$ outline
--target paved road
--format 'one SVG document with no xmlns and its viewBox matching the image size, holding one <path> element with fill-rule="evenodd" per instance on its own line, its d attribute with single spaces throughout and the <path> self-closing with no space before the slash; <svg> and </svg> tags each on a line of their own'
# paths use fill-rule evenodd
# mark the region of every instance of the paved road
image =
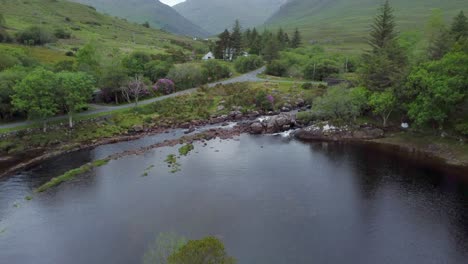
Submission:
<svg viewBox="0 0 468 264">
<path fill-rule="evenodd" d="M 209 87 L 213 87 L 219 84 L 226 84 L 246 82 L 258 82 L 265 81 L 265 79 L 258 78 L 257 75 L 261 73 L 265 70 L 265 67 L 253 71 L 227 80 L 208 84 Z M 80 113 L 76 115 L 81 117 L 105 112 L 110 112 L 115 110 L 119 110 L 133 107 L 135 104 L 129 104 L 114 106 L 99 105 L 91 104 L 91 110 Z M 189 94 L 195 92 L 197 88 L 190 89 L 174 93 L 169 95 L 153 98 L 146 100 L 140 101 L 138 105 L 145 105 L 149 104 L 169 98 L 185 94 Z M 8 129 L 27 125 L 34 124 L 34 121 L 23 121 L 19 122 L 4 124 L 0 125 L 0 129 Z M 65 119 L 68 117 L 64 116 L 55 116 L 57 117 L 50 118 L 49 121 L 53 121 Z"/>
</svg>

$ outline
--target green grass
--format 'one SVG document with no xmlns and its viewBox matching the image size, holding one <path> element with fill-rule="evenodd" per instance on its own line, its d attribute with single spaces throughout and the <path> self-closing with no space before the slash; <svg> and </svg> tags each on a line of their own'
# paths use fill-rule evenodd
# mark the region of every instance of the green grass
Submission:
<svg viewBox="0 0 468 264">
<path fill-rule="evenodd" d="M 281 26 L 287 30 L 291 31 L 298 27 L 301 31 L 304 37 L 304 42 L 315 41 L 326 45 L 335 50 L 354 52 L 364 47 L 369 32 L 370 26 L 379 6 L 384 1 L 366 0 L 336 0 L 332 1 L 310 0 L 294 0 L 287 4 L 267 23 L 269 27 L 274 28 Z M 405 32 L 412 31 L 423 32 L 429 17 L 432 9 L 438 8 L 444 11 L 444 16 L 448 23 L 461 9 L 467 11 L 468 6 L 466 0 L 449 0 L 445 1 L 433 0 L 416 0 L 412 1 L 402 0 L 393 0 L 389 2 L 394 6 L 397 25 L 400 32 Z"/>
<path fill-rule="evenodd" d="M 179 148 L 179 150 L 178 150 L 180 155 L 183 156 L 187 156 L 193 149 L 194 151 L 194 147 L 193 144 L 187 144 Z"/>
<path fill-rule="evenodd" d="M 123 53 L 129 53 L 133 51 L 144 51 L 155 54 L 164 52 L 169 48 L 181 48 L 190 45 L 196 48 L 203 48 L 204 44 L 186 37 L 178 36 L 156 29 L 146 28 L 138 24 L 127 22 L 126 20 L 102 14 L 87 6 L 62 0 L 29 0 L 25 1 L 1 1 L 0 12 L 4 16 L 8 32 L 13 35 L 17 32 L 33 25 L 38 25 L 51 31 L 61 28 L 72 33 L 72 38 L 60 40 L 56 43 L 42 47 L 30 48 L 31 54 L 45 63 L 52 63 L 58 60 L 68 59 L 64 57 L 65 52 L 75 47 L 79 47 L 91 41 L 99 42 L 99 50 L 103 60 L 109 59 L 109 55 L 116 52 Z"/>
<path fill-rule="evenodd" d="M 57 177 L 53 178 L 35 190 L 35 192 L 40 193 L 59 185 L 62 183 L 69 181 L 73 179 L 77 176 L 81 174 L 83 174 L 92 170 L 92 169 L 106 165 L 110 160 L 106 159 L 102 160 L 97 160 L 93 162 L 89 163 L 86 164 L 78 168 L 70 170 L 63 174 Z"/>
<path fill-rule="evenodd" d="M 165 162 L 169 165 L 167 166 L 171 169 L 170 171 L 171 173 L 175 173 L 181 170 L 180 166 L 182 166 L 177 162 L 177 158 L 176 155 L 172 154 L 171 154 L 166 157 Z"/>
</svg>

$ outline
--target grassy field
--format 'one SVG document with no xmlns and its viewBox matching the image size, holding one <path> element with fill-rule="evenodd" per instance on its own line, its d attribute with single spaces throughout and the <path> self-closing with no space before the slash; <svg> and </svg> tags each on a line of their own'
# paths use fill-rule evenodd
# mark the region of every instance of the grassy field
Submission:
<svg viewBox="0 0 468 264">
<path fill-rule="evenodd" d="M 273 28 L 281 26 L 290 31 L 297 27 L 300 29 L 304 36 L 306 42 L 317 41 L 338 50 L 355 50 L 363 46 L 359 44 L 365 43 L 365 38 L 368 34 L 372 20 L 376 13 L 379 6 L 384 1 L 366 0 L 293 0 L 282 8 L 279 12 L 268 21 L 267 25 Z M 391 0 L 390 3 L 394 8 L 398 29 L 402 32 L 423 32 L 426 24 L 431 14 L 433 9 L 441 9 L 447 22 L 459 12 L 464 9 L 467 11 L 468 7 L 466 0 L 448 0 L 444 1 L 434 0 L 415 0 L 411 1 L 403 0 Z"/>
<path fill-rule="evenodd" d="M 33 49 L 37 57 L 42 58 L 46 63 L 49 59 L 53 60 L 73 48 L 79 47 L 91 41 L 98 43 L 99 49 L 106 58 L 116 51 L 127 53 L 134 51 L 146 51 L 152 53 L 163 53 L 169 48 L 184 48 L 191 47 L 201 50 L 205 48 L 203 44 L 190 38 L 175 35 L 159 30 L 144 27 L 138 24 L 127 22 L 126 20 L 105 15 L 97 12 L 91 7 L 62 0 L 29 0 L 25 1 L 7 0 L 0 0 L 0 13 L 4 16 L 8 32 L 12 35 L 19 31 L 34 25 L 38 25 L 51 31 L 58 29 L 64 29 L 72 34 L 72 38 L 60 40 L 56 44 L 51 44 L 46 47 Z"/>
</svg>

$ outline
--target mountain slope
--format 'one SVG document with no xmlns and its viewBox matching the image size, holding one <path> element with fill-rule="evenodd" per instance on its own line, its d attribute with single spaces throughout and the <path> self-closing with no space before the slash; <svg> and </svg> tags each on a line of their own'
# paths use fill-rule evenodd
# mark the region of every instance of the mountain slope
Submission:
<svg viewBox="0 0 468 264">
<path fill-rule="evenodd" d="M 282 26 L 290 30 L 296 27 L 300 28 L 307 40 L 332 41 L 363 42 L 363 36 L 367 36 L 370 24 L 379 7 L 383 0 L 291 0 L 281 7 L 266 23 L 270 27 Z M 400 31 L 417 30 L 421 30 L 425 25 L 430 15 L 432 9 L 437 8 L 442 9 L 447 20 L 463 9 L 468 10 L 467 0 L 391 0 L 390 2 L 394 9 Z"/>
<path fill-rule="evenodd" d="M 99 11 L 105 12 L 111 15 L 120 17 L 139 23 L 149 22 L 153 26 L 176 34 L 189 36 L 204 37 L 209 36 L 208 32 L 191 22 L 169 6 L 164 4 L 157 0 L 70 0 L 76 2 L 77 2 L 95 7 Z"/>
<path fill-rule="evenodd" d="M 185 49 L 187 47 L 203 48 L 203 44 L 186 37 L 174 35 L 160 30 L 148 28 L 124 20 L 99 13 L 89 6 L 62 0 L 29 0 L 25 1 L 11 0 L 0 0 L 0 13 L 4 16 L 8 33 L 13 36 L 19 31 L 34 25 L 38 25 L 52 32 L 57 29 L 61 29 L 71 33 L 71 39 L 60 39 L 57 43 L 49 44 L 45 47 L 36 47 L 28 48 L 27 46 L 11 44 L 0 44 L 4 46 L 16 46 L 34 51 L 42 62 L 53 62 L 57 59 L 62 59 L 65 52 L 92 41 L 96 42 L 100 53 L 107 55 L 102 58 L 107 59 L 109 54 L 116 50 L 127 53 L 135 50 L 146 51 L 153 53 L 163 53 L 169 48 Z"/>
<path fill-rule="evenodd" d="M 179 12 L 179 13 L 203 28 L 214 34 L 220 33 L 226 28 L 230 28 L 233 24 L 235 19 L 239 19 L 241 23 L 244 27 L 249 27 L 263 24 L 270 16 L 275 13 L 286 0 L 208 0 L 187 0 L 172 7 Z"/>
</svg>

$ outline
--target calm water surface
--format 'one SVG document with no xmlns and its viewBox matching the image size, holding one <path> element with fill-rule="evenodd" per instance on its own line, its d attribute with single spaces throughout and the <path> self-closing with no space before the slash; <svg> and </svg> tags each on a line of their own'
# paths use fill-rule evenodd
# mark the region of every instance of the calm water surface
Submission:
<svg viewBox="0 0 468 264">
<path fill-rule="evenodd" d="M 60 157 L 37 168 L 0 180 L 0 263 L 42 264 L 59 263 L 140 263 L 146 248 L 160 232 L 173 232 L 194 239 L 213 234 L 223 240 L 229 253 L 243 263 L 269 264 L 299 263 L 468 263 L 468 185 L 463 170 L 436 169 L 431 166 L 411 161 L 392 152 L 383 152 L 370 146 L 327 143 L 303 143 L 273 136 L 241 136 L 238 140 L 212 141 L 205 147 L 196 143 L 194 152 L 180 160 L 182 171 L 172 175 L 163 161 L 169 153 L 177 153 L 177 148 L 163 148 L 138 156 L 130 156 L 111 163 L 77 179 L 34 197 L 31 202 L 24 199 L 32 190 L 53 177 L 92 160 L 103 158 L 112 153 L 180 136 L 180 131 L 173 134 L 165 134 L 136 141 L 105 146 Z M 148 177 L 142 177 L 144 170 L 155 164 Z"/>
</svg>

